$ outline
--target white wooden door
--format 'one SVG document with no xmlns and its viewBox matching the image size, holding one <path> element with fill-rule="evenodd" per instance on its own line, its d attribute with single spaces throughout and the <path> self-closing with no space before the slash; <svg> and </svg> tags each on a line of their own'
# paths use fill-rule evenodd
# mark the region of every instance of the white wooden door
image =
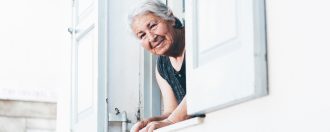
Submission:
<svg viewBox="0 0 330 132">
<path fill-rule="evenodd" d="M 74 0 L 73 5 L 73 21 L 71 30 L 72 30 L 72 59 L 71 78 L 72 76 L 71 85 L 71 129 L 75 132 L 103 132 L 107 130 L 106 101 L 106 54 L 106 49 L 105 33 L 103 29 L 105 22 L 101 21 L 105 18 L 99 18 L 99 13 L 106 8 L 98 6 L 105 1 L 99 0 Z"/>
<path fill-rule="evenodd" d="M 188 114 L 205 113 L 212 111 L 255 98 L 267 94 L 266 62 L 264 4 L 263 0 L 186 0 L 186 21 L 187 69 L 187 92 Z"/>
</svg>

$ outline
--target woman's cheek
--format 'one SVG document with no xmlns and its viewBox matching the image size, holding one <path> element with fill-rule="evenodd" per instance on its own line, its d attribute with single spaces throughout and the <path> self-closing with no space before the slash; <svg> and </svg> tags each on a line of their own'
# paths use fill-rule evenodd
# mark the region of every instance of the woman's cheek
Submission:
<svg viewBox="0 0 330 132">
<path fill-rule="evenodd" d="M 148 51 L 150 48 L 148 45 L 147 41 L 143 40 L 141 42 L 143 48 L 147 49 Z"/>
</svg>

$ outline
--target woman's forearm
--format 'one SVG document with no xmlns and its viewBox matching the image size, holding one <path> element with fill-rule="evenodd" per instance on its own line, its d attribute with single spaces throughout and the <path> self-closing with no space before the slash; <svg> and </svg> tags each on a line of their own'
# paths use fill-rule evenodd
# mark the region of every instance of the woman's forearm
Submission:
<svg viewBox="0 0 330 132">
<path fill-rule="evenodd" d="M 184 97 L 182 101 L 174 111 L 168 116 L 167 120 L 168 120 L 173 123 L 176 123 L 187 119 L 190 117 L 187 114 L 187 110 L 186 97 Z"/>
<path fill-rule="evenodd" d="M 164 113 L 166 114 L 161 114 L 163 115 L 153 117 L 146 119 L 148 122 L 156 121 L 160 121 L 165 119 L 168 118 L 171 113 Z"/>
<path fill-rule="evenodd" d="M 172 113 L 166 113 L 162 115 L 149 118 L 143 121 L 147 121 L 145 123 L 147 124 L 154 121 L 159 121 L 166 120 L 172 124 L 188 119 L 190 117 L 187 115 L 187 111 L 186 98 L 184 97 L 180 104 L 177 107 Z"/>
</svg>

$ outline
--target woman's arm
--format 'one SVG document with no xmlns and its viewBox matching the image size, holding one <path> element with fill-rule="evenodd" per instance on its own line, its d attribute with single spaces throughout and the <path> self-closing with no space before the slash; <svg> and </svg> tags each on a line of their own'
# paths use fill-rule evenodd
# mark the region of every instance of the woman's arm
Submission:
<svg viewBox="0 0 330 132">
<path fill-rule="evenodd" d="M 185 96 L 177 108 L 171 113 L 167 119 L 169 121 L 172 123 L 176 123 L 187 119 L 190 117 L 187 114 L 187 109 L 186 98 Z"/>
<path fill-rule="evenodd" d="M 187 114 L 186 97 L 184 97 L 184 98 L 179 105 L 169 116 L 169 117 L 161 121 L 154 121 L 147 124 L 144 128 L 139 131 L 141 132 L 151 132 L 156 129 L 170 125 L 187 119 L 190 117 Z"/>
<path fill-rule="evenodd" d="M 171 114 L 177 107 L 178 105 L 172 89 L 171 87 L 165 79 L 161 77 L 158 71 L 157 66 L 155 70 L 156 75 L 156 79 L 160 89 L 162 96 L 164 107 L 164 111 L 162 115 L 154 117 L 149 118 L 138 122 L 132 127 L 131 132 L 137 132 L 141 129 L 145 128 L 149 123 L 157 121 L 161 121 L 167 119 Z"/>
<path fill-rule="evenodd" d="M 155 69 L 156 79 L 162 95 L 162 97 L 164 108 L 164 114 L 170 114 L 175 110 L 178 105 L 176 98 L 171 87 L 167 81 L 162 77 L 161 76 L 159 72 L 157 66 Z"/>
<path fill-rule="evenodd" d="M 161 89 L 165 107 L 165 111 L 169 111 L 171 112 L 169 116 L 165 119 L 160 121 L 154 121 L 149 123 L 142 129 L 140 130 L 143 132 L 151 132 L 156 129 L 159 128 L 166 126 L 185 120 L 189 118 L 189 117 L 187 114 L 187 107 L 186 102 L 186 98 L 185 96 L 179 105 L 178 106 L 173 92 L 173 91 L 167 82 L 167 81 L 162 78 L 159 74 L 157 68 L 156 70 L 156 77 Z M 172 104 L 176 103 L 175 104 L 175 105 Z"/>
</svg>

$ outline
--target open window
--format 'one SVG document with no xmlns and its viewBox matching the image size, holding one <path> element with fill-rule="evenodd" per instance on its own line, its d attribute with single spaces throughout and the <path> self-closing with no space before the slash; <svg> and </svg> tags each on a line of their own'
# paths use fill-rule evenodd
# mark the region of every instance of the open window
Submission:
<svg viewBox="0 0 330 132">
<path fill-rule="evenodd" d="M 210 0 L 206 1 L 194 0 L 186 0 L 185 4 L 186 10 L 185 14 L 186 24 L 186 42 L 187 94 L 187 100 L 188 114 L 196 114 L 207 113 L 213 111 L 256 98 L 267 94 L 267 68 L 265 20 L 265 13 L 264 0 Z"/>
<path fill-rule="evenodd" d="M 186 63 L 188 114 L 196 114 L 207 113 L 213 111 L 256 98 L 262 96 L 267 95 L 268 91 L 267 86 L 267 64 L 266 41 L 266 36 L 265 7 L 264 0 L 210 0 L 206 1 L 190 0 L 173 1 L 163 0 L 173 11 L 175 15 L 185 24 L 186 38 Z"/>
</svg>

